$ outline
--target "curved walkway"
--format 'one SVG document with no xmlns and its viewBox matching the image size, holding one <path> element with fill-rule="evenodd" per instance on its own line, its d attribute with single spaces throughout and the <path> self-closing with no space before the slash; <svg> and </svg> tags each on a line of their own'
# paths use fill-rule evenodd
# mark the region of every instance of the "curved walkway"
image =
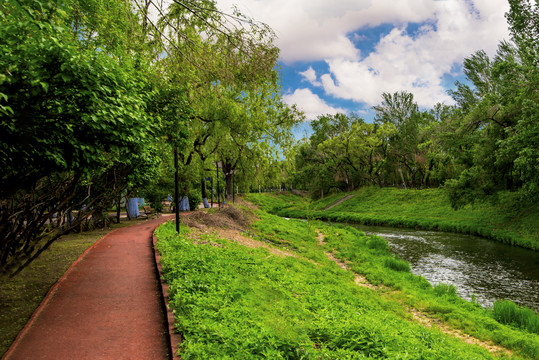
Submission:
<svg viewBox="0 0 539 360">
<path fill-rule="evenodd" d="M 84 253 L 52 288 L 42 303 L 4 356 L 3 360 L 32 359 L 116 359 L 170 359 L 170 348 L 167 322 L 152 244 L 152 232 L 158 225 L 173 217 L 163 216 L 143 223 L 118 229 L 106 235 Z"/>
</svg>

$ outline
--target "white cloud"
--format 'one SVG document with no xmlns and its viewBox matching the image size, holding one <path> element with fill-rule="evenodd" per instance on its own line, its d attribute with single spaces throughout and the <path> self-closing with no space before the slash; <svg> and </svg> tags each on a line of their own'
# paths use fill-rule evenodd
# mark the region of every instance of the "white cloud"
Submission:
<svg viewBox="0 0 539 360">
<path fill-rule="evenodd" d="M 359 61 L 335 58 L 327 60 L 331 72 L 320 77 L 327 93 L 339 98 L 349 99 L 374 105 L 380 102 L 382 92 L 393 92 L 403 90 L 412 92 L 420 106 L 431 107 L 437 102 L 452 103 L 441 83 L 444 74 L 449 74 L 454 65 L 462 63 L 463 59 L 481 48 L 493 55 L 500 40 L 507 36 L 507 28 L 504 17 L 504 11 L 494 7 L 488 1 L 476 1 L 474 5 L 475 11 L 471 11 L 468 3 L 464 1 L 439 1 L 438 5 L 435 25 L 423 25 L 413 37 L 407 34 L 404 28 L 395 28 L 380 40 L 372 53 Z"/>
<path fill-rule="evenodd" d="M 307 88 L 297 89 L 293 93 L 284 95 L 283 98 L 284 102 L 290 105 L 296 104 L 300 110 L 304 111 L 307 121 L 316 119 L 319 115 L 343 113 L 347 113 L 345 109 L 332 107 L 323 101 L 320 97 Z"/>
<path fill-rule="evenodd" d="M 231 8 L 234 4 L 246 14 L 271 26 L 275 31 L 278 37 L 278 45 L 281 50 L 281 59 L 285 62 L 290 63 L 296 61 L 314 61 L 322 59 L 338 57 L 348 59 L 358 59 L 360 52 L 346 35 L 358 29 L 388 23 L 404 24 L 408 22 L 418 22 L 433 16 L 434 8 L 432 0 L 338 0 L 334 1 L 320 0 L 217 0 L 218 6 L 226 10 Z"/>
<path fill-rule="evenodd" d="M 329 66 L 329 73 L 318 76 L 311 67 L 300 74 L 315 87 L 322 84 L 327 95 L 373 105 L 380 103 L 382 92 L 406 90 L 413 92 L 418 103 L 423 106 L 431 106 L 440 101 L 451 102 L 442 85 L 442 77 L 476 50 L 484 49 L 489 55 L 493 56 L 500 40 L 509 38 L 506 20 L 504 15 L 508 8 L 507 0 L 293 0 L 217 0 L 218 5 L 225 9 L 233 2 L 248 15 L 271 26 L 276 32 L 281 53 L 281 60 L 286 63 L 317 61 L 326 61 Z M 362 53 L 360 49 L 365 38 L 360 31 L 384 24 L 393 24 L 393 30 L 381 38 L 371 53 Z M 415 34 L 408 34 L 405 30 L 409 23 L 424 24 Z"/>
<path fill-rule="evenodd" d="M 303 76 L 304 80 L 306 80 L 314 86 L 318 86 L 316 87 L 322 86 L 322 84 L 317 78 L 316 72 L 311 65 L 308 69 L 303 72 L 299 72 L 299 74 Z"/>
</svg>

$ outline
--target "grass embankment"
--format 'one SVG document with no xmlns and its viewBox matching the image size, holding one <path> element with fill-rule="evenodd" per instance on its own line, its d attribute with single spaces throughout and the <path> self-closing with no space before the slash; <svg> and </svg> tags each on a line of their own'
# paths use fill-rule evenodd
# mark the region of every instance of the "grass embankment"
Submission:
<svg viewBox="0 0 539 360">
<path fill-rule="evenodd" d="M 55 242 L 24 270 L 13 278 L 0 277 L 0 335 L 0 357 L 6 352 L 17 335 L 43 300 L 49 290 L 67 270 L 71 265 L 83 252 L 106 234 L 117 228 L 134 224 L 144 220 L 124 221 L 119 224 L 111 224 L 108 228 L 79 233 L 73 233 L 62 237 Z"/>
<path fill-rule="evenodd" d="M 517 209 L 509 204 L 515 203 L 510 198 L 511 194 L 502 194 L 498 202 L 480 202 L 457 210 L 453 210 L 443 189 L 407 190 L 391 188 L 381 188 L 369 187 L 353 192 L 353 197 L 327 210 L 328 206 L 336 202 L 347 194 L 338 194 L 310 203 L 298 196 L 288 195 L 284 199 L 264 200 L 265 194 L 251 194 L 250 198 L 267 205 L 265 209 L 281 216 L 307 218 L 313 218 L 338 222 L 351 222 L 372 225 L 383 225 L 462 233 L 476 235 L 502 242 L 539 251 L 539 204 Z"/>
<path fill-rule="evenodd" d="M 406 263 L 389 252 L 387 242 L 378 236 L 367 236 L 352 227 L 333 226 L 317 221 L 288 220 L 257 210 L 257 219 L 248 231 L 263 247 L 247 247 L 220 237 L 206 228 L 182 227 L 182 234 L 176 235 L 173 223 L 164 224 L 156 232 L 165 278 L 169 284 L 171 301 L 176 317 L 176 328 L 184 340 L 180 347 L 182 359 L 253 359 L 260 358 L 283 359 L 351 359 L 374 358 L 409 359 L 456 359 L 539 358 L 539 335 L 497 322 L 491 311 L 459 298 L 453 287 L 442 284 L 434 288 L 423 278 L 411 274 Z M 265 198 L 266 206 L 273 200 Z"/>
</svg>

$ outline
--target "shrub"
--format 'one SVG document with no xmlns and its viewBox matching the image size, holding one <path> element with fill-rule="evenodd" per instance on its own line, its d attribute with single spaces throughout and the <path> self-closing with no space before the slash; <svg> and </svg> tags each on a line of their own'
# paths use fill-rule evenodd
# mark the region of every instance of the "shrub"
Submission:
<svg viewBox="0 0 539 360">
<path fill-rule="evenodd" d="M 367 242 L 367 247 L 371 249 L 378 250 L 387 251 L 389 248 L 387 241 L 383 238 L 379 236 L 373 235 L 372 235 Z"/>
<path fill-rule="evenodd" d="M 189 191 L 188 200 L 189 198 L 189 206 L 191 210 L 196 210 L 202 201 L 202 197 L 200 189 L 196 189 L 194 188 Z"/>
<path fill-rule="evenodd" d="M 401 260 L 393 258 L 386 258 L 384 262 L 384 266 L 388 268 L 396 271 L 405 272 L 410 272 L 410 266 L 408 262 Z"/>
<path fill-rule="evenodd" d="M 438 283 L 434 288 L 434 293 L 438 296 L 443 297 L 441 296 L 456 297 L 457 295 L 456 287 L 454 285 L 442 283 Z"/>
</svg>

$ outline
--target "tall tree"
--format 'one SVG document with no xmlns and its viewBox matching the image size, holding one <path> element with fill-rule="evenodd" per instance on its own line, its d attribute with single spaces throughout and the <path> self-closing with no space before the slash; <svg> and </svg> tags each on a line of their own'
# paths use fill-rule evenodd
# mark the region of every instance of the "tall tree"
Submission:
<svg viewBox="0 0 539 360">
<path fill-rule="evenodd" d="M 145 109 L 151 90 L 131 57 L 126 58 L 113 44 L 98 41 L 103 30 L 92 29 L 91 22 L 85 23 L 84 33 L 93 35 L 83 38 L 80 28 L 72 26 L 75 12 L 74 1 L 59 5 L 52 2 L 26 1 L 23 6 L 16 0 L 1 3 L 0 19 L 3 25 L 0 29 L 0 102 L 0 165 L 3 170 L 0 189 L 0 272 L 15 274 L 37 256 L 62 234 L 77 227 L 91 215 L 95 221 L 102 217 L 102 212 L 122 190 L 150 176 L 154 163 L 151 140 L 155 129 Z M 85 2 L 83 8 L 90 14 L 101 2 Z M 131 24 L 131 19 L 119 17 L 116 23 Z M 102 43 L 103 49 L 96 49 Z"/>
<path fill-rule="evenodd" d="M 502 190 L 520 192 L 520 202 L 535 201 L 539 198 L 539 185 L 537 181 L 539 173 L 539 154 L 537 148 L 539 141 L 539 126 L 537 121 L 539 113 L 539 94 L 537 90 L 539 82 L 539 62 L 537 36 L 539 26 L 537 1 L 533 6 L 528 0 L 516 1 L 510 1 L 510 10 L 506 15 L 509 22 L 512 42 L 505 41 L 500 43 L 496 56 L 491 61 L 481 50 L 465 61 L 466 74 L 473 84 L 473 89 L 458 88 L 453 94 L 462 109 L 462 125 L 459 131 L 470 154 L 467 163 L 467 167 L 458 178 L 448 182 L 453 205 L 457 207 L 482 197 L 492 195 Z M 462 106 L 461 101 L 471 90 L 476 98 Z"/>
</svg>

